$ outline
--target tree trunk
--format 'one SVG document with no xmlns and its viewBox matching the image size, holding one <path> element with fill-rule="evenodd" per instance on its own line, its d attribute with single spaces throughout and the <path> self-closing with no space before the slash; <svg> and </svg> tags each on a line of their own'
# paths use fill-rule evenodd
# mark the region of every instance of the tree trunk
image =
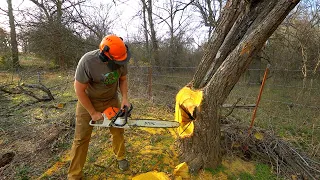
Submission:
<svg viewBox="0 0 320 180">
<path fill-rule="evenodd" d="M 251 62 L 253 56 L 258 53 L 266 41 L 288 14 L 299 2 L 299 0 L 280 0 L 276 1 L 272 0 L 228 0 L 223 10 L 217 26 L 215 30 L 195 75 L 190 85 L 191 89 L 203 91 L 203 99 L 198 109 L 200 111 L 194 121 L 194 128 L 191 135 L 182 137 L 179 140 L 181 160 L 187 162 L 191 171 L 196 172 L 201 168 L 216 168 L 221 162 L 222 157 L 220 149 L 220 108 L 235 85 L 238 81 L 240 77 L 246 70 Z"/>
<path fill-rule="evenodd" d="M 8 12 L 10 28 L 10 34 L 11 40 L 10 38 L 11 44 L 12 59 L 13 67 L 16 69 L 20 68 L 19 60 L 18 49 L 18 44 L 16 38 L 16 33 L 14 19 L 13 13 L 12 2 L 11 0 L 7 0 L 8 8 Z"/>
<path fill-rule="evenodd" d="M 147 55 L 150 60 L 150 64 L 152 65 L 152 62 L 150 57 L 151 55 L 149 54 L 151 54 L 149 46 L 149 38 L 148 31 L 147 16 L 146 11 L 147 13 L 147 5 L 145 1 L 146 0 L 141 0 L 142 4 L 142 8 L 143 20 L 144 33 L 146 48 L 145 47 L 147 54 Z M 138 61 L 134 61 L 137 63 L 138 63 Z"/>
<path fill-rule="evenodd" d="M 152 53 L 154 62 L 153 65 L 158 66 L 162 65 L 161 64 L 159 58 L 158 42 L 156 36 L 156 32 L 154 27 L 153 18 L 152 13 L 153 15 L 152 6 L 152 0 L 149 0 L 148 3 L 147 9 L 148 15 L 149 24 L 151 33 Z"/>
<path fill-rule="evenodd" d="M 189 165 L 189 169 L 191 173 L 196 173 L 199 169 L 204 168 L 216 168 L 221 162 L 220 139 L 220 132 L 219 113 L 220 109 L 217 103 L 211 100 L 211 98 L 204 98 L 201 105 L 201 109 L 205 109 L 205 111 L 203 110 L 198 114 L 196 119 L 194 122 L 194 127 L 192 136 L 179 139 L 179 148 L 181 152 L 180 157 L 180 162 L 185 162 Z M 204 96 L 208 97 L 205 92 Z"/>
</svg>

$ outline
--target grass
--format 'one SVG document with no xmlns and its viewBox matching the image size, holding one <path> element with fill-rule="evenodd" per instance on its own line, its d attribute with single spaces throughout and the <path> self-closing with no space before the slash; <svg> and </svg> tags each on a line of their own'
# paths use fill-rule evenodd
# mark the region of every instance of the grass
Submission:
<svg viewBox="0 0 320 180">
<path fill-rule="evenodd" d="M 219 167 L 215 169 L 207 168 L 204 170 L 208 171 L 213 175 L 215 175 L 219 173 L 219 172 L 223 172 L 227 169 L 223 166 L 221 165 L 219 166 L 217 166 Z"/>
<path fill-rule="evenodd" d="M 206 169 L 198 174 L 197 176 L 193 176 L 194 179 L 200 179 L 205 177 L 207 179 L 218 179 L 243 180 L 274 180 L 279 179 L 274 174 L 269 166 L 264 164 L 253 162 L 249 162 L 236 158 L 226 157 L 223 161 L 222 165 L 215 169 L 209 169 L 211 168 Z"/>
<path fill-rule="evenodd" d="M 291 84 L 284 84 L 284 87 L 279 87 L 272 84 L 271 85 L 272 79 L 270 79 L 263 92 L 255 120 L 255 126 L 257 126 L 274 131 L 282 138 L 288 138 L 295 141 L 301 138 L 303 139 L 302 144 L 309 144 L 312 139 L 315 144 L 320 144 L 320 130 L 315 127 L 320 127 L 320 117 L 318 108 L 320 107 L 320 101 L 316 101 L 320 95 L 319 93 L 312 89 L 312 93 L 305 92 L 301 93 L 301 89 L 297 89 L 291 88 L 292 84 L 298 84 L 301 82 L 298 80 L 290 82 Z M 242 84 L 235 86 L 226 102 L 227 103 L 231 104 L 241 97 L 242 98 L 239 104 L 255 104 L 259 92 L 260 86 L 253 87 Z M 249 124 L 252 117 L 252 110 L 239 109 L 235 109 L 231 115 Z M 318 84 L 314 84 L 313 88 L 319 89 L 320 85 Z M 304 145 L 302 147 L 310 153 L 311 149 L 308 150 L 306 146 Z"/>
<path fill-rule="evenodd" d="M 136 175 L 154 170 L 164 172 L 171 177 L 174 169 L 179 163 L 175 141 L 177 133 L 173 130 L 161 129 L 138 128 L 127 130 L 125 134 L 127 154 L 131 167 L 129 171 L 122 173 L 118 170 L 112 154 L 109 130 L 95 128 L 93 134 L 88 153 L 88 159 L 84 169 L 87 179 L 96 179 L 112 178 L 121 179 L 130 179 Z M 255 126 L 272 130 L 281 137 L 295 144 L 310 153 L 320 143 L 320 132 L 319 111 L 308 106 L 320 106 L 319 93 L 314 90 L 302 92 L 291 88 L 281 88 L 271 85 L 272 79 L 268 79 L 260 104 L 255 122 Z M 74 70 L 60 71 L 50 69 L 45 62 L 27 55 L 21 62 L 24 67 L 21 73 L 25 83 L 37 83 L 39 77 L 37 73 L 41 69 L 46 71 L 41 74 L 42 83 L 50 88 L 56 99 L 52 102 L 40 103 L 25 109 L 13 112 L 14 117 L 11 122 L 20 123 L 20 127 L 33 127 L 37 125 L 54 124 L 66 126 L 66 114 L 75 112 L 75 103 L 71 101 L 76 99 L 72 84 Z M 174 94 L 190 80 L 190 73 L 186 72 L 175 73 L 173 72 L 164 76 L 155 76 L 153 88 L 162 91 L 151 99 L 146 98 L 147 90 L 145 82 L 140 84 L 135 81 L 138 86 L 131 84 L 130 89 L 130 101 L 134 106 L 132 118 L 146 118 L 174 120 Z M 29 159 L 29 166 L 16 166 L 15 171 L 16 175 L 15 179 L 35 179 L 43 174 L 42 179 L 65 179 L 68 167 L 68 161 L 66 155 L 70 149 L 73 135 L 71 132 L 67 139 L 59 140 L 56 145 L 57 150 L 41 159 Z M 236 159 L 230 159 L 224 157 L 225 162 L 215 170 L 207 169 L 199 173 L 194 179 L 210 179 L 216 177 L 226 177 L 230 179 L 277 179 L 268 165 L 251 162 L 246 162 Z M 243 104 L 252 104 L 256 102 L 256 97 L 259 91 L 259 86 L 236 85 L 226 102 L 232 104 L 240 97 Z M 10 147 L 16 136 L 11 134 L 14 130 L 13 126 L 3 126 L 7 134 L 0 141 L 0 147 Z M 252 110 L 235 109 L 231 115 L 249 124 L 252 116 Z M 6 106 L 10 107 L 31 99 L 23 95 L 5 97 L 9 100 Z M 13 80 L 15 84 L 19 79 L 19 75 L 12 73 L 1 73 L 1 84 Z M 48 108 L 48 104 L 55 105 L 59 103 L 66 103 L 65 107 L 61 109 Z M 43 129 L 32 128 L 33 134 L 40 133 Z M 298 79 L 284 86 L 300 84 Z M 45 172 L 51 169 L 52 174 L 46 175 Z M 319 89 L 319 85 L 314 83 L 314 88 Z M 26 135 L 21 138 L 33 139 Z M 73 128 L 67 131 L 73 132 Z M 319 152 L 315 156 L 319 158 Z M 22 129 L 19 133 L 24 134 Z M 222 112 L 227 113 L 228 109 Z M 160 84 L 169 84 L 165 86 Z"/>
<path fill-rule="evenodd" d="M 31 168 L 25 165 L 20 165 L 17 170 L 17 174 L 15 178 L 19 180 L 28 180 L 31 178 L 28 176 L 30 169 Z"/>
</svg>

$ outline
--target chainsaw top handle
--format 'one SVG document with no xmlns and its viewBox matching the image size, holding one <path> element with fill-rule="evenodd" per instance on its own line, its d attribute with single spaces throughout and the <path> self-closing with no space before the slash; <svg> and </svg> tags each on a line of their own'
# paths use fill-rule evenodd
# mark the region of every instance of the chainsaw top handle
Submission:
<svg viewBox="0 0 320 180">
<path fill-rule="evenodd" d="M 122 127 L 122 125 L 123 127 L 126 123 L 127 125 L 128 117 L 130 117 L 131 114 L 130 114 L 133 108 L 132 104 L 130 104 L 130 107 L 129 107 L 125 105 L 124 104 L 123 108 L 118 111 L 116 115 L 112 118 L 111 122 L 113 125 Z M 125 120 L 123 124 L 116 124 L 115 121 L 120 117 L 124 117 L 124 121 Z"/>
</svg>

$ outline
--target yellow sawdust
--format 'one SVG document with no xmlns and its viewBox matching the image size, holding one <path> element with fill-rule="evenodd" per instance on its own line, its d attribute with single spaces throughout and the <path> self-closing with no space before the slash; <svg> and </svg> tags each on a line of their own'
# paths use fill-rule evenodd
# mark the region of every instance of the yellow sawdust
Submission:
<svg viewBox="0 0 320 180">
<path fill-rule="evenodd" d="M 164 131 L 164 129 L 156 128 L 141 128 L 141 130 L 143 130 L 149 133 L 154 135 L 155 134 L 162 134 Z"/>
<path fill-rule="evenodd" d="M 164 173 L 165 172 L 151 171 L 153 172 L 149 172 L 138 175 L 132 178 L 132 180 L 170 180 L 169 176 Z"/>
<path fill-rule="evenodd" d="M 144 148 L 140 150 L 140 153 L 144 155 L 145 154 L 159 154 L 163 153 L 163 152 L 162 148 L 158 148 L 150 145 L 146 146 Z"/>
<path fill-rule="evenodd" d="M 190 178 L 189 169 L 189 168 L 186 162 L 183 162 L 176 166 L 173 172 L 173 173 L 175 177 L 179 177 L 179 176 L 184 179 L 188 179 Z"/>
<path fill-rule="evenodd" d="M 38 179 L 40 179 L 46 176 L 50 176 L 59 171 L 67 162 L 71 160 L 70 153 L 70 151 L 67 151 L 63 157 L 52 166 L 47 171 L 41 175 Z"/>
<path fill-rule="evenodd" d="M 182 138 L 190 136 L 193 132 L 194 126 L 193 122 L 187 117 L 189 117 L 186 112 L 186 111 L 192 115 L 196 107 L 197 108 L 198 108 L 202 100 L 203 96 L 203 92 L 198 90 L 192 90 L 188 87 L 185 87 L 180 90 L 176 96 L 175 115 L 175 120 L 179 122 L 180 123 L 180 127 L 178 127 L 178 132 L 180 137 Z"/>
</svg>

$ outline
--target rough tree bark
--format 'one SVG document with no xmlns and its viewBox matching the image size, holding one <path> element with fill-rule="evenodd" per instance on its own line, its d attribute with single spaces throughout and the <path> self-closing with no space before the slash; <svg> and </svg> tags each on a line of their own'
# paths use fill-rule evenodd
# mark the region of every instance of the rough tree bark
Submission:
<svg viewBox="0 0 320 180">
<path fill-rule="evenodd" d="M 180 160 L 188 163 L 191 172 L 196 172 L 201 168 L 215 168 L 221 163 L 222 155 L 220 149 L 220 108 L 234 86 L 248 67 L 252 59 L 260 50 L 265 42 L 271 35 L 288 14 L 299 2 L 299 0 L 245 0 L 228 0 L 221 15 L 215 30 L 209 42 L 209 45 L 203 57 L 190 85 L 193 90 L 203 90 L 203 98 L 199 108 L 200 110 L 194 122 L 194 126 L 193 135 L 179 139 L 180 153 Z"/>
<path fill-rule="evenodd" d="M 147 5 L 146 4 L 147 10 L 149 25 L 151 36 L 152 52 L 153 58 L 152 58 L 154 62 L 152 62 L 152 65 L 159 66 L 161 65 L 159 58 L 159 48 L 157 39 L 156 34 L 156 33 L 153 20 L 153 13 L 152 6 L 153 8 L 152 0 L 147 1 L 148 4 Z"/>
<path fill-rule="evenodd" d="M 11 45 L 12 59 L 13 67 L 16 69 L 20 68 L 19 60 L 18 49 L 18 44 L 16 38 L 16 31 L 14 19 L 12 4 L 12 2 L 11 0 L 7 0 L 8 8 L 8 12 L 10 28 L 10 39 Z"/>
</svg>

